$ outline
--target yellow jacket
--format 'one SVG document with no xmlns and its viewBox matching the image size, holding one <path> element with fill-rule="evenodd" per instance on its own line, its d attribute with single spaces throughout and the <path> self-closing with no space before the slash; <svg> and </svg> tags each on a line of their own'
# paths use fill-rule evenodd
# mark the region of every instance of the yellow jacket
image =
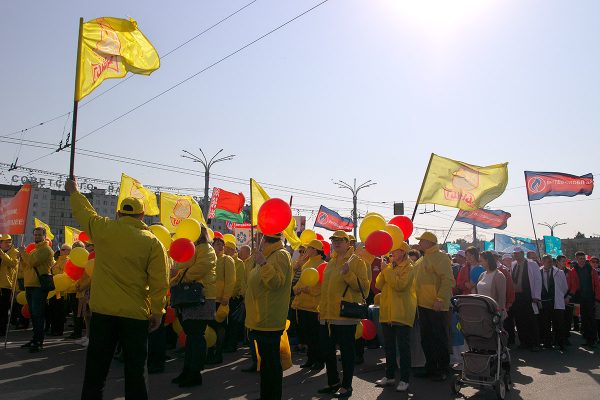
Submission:
<svg viewBox="0 0 600 400">
<path fill-rule="evenodd" d="M 396 266 L 389 264 L 378 274 L 375 285 L 381 292 L 379 321 L 382 323 L 398 323 L 412 327 L 414 322 L 416 311 L 416 292 L 414 282 L 414 266 L 408 257 Z"/>
<path fill-rule="evenodd" d="M 168 261 L 166 251 L 160 242 L 148 229 L 144 223 L 132 217 L 124 216 L 116 220 L 99 216 L 86 198 L 80 193 L 71 193 L 70 202 L 74 217 L 85 232 L 89 234 L 95 246 L 96 257 L 93 277 L 94 287 L 91 291 L 90 306 L 91 310 L 96 313 L 142 320 L 148 319 L 151 314 L 158 315 L 163 314 L 169 280 Z"/>
<path fill-rule="evenodd" d="M 308 292 L 302 292 L 296 295 L 295 296 L 290 307 L 293 309 L 308 311 L 313 312 L 318 312 L 318 308 L 321 292 L 321 286 L 318 282 L 316 286 L 308 287 Z M 308 268 L 312 268 L 316 269 L 323 261 L 322 256 L 318 255 L 308 259 L 302 266 L 302 271 Z M 307 287 L 298 281 L 296 285 L 294 285 L 293 289 Z"/>
<path fill-rule="evenodd" d="M 246 316 L 245 323 L 246 327 L 253 330 L 268 331 L 285 330 L 290 300 L 292 277 L 292 268 L 290 255 L 283 247 L 282 242 L 264 245 L 263 253 L 267 261 L 263 266 L 256 264 L 254 254 L 247 260 L 249 269 L 245 299 L 246 309 Z"/>
<path fill-rule="evenodd" d="M 437 245 L 426 250 L 425 255 L 418 260 L 415 265 L 416 274 L 415 281 L 418 307 L 433 309 L 434 302 L 438 299 L 442 301 L 442 311 L 448 311 L 452 288 L 456 285 L 451 266 L 451 262 L 447 255 L 441 252 Z"/>
<path fill-rule="evenodd" d="M 12 289 L 19 262 L 19 253 L 17 249 L 12 247 L 6 252 L 0 250 L 0 288 Z"/>
<path fill-rule="evenodd" d="M 24 276 L 24 283 L 25 287 L 40 287 L 40 283 L 38 278 L 38 274 L 40 275 L 49 274 L 51 268 L 54 263 L 54 253 L 46 241 L 39 242 L 41 243 L 36 243 L 36 248 L 30 253 L 28 255 L 25 251 L 21 252 L 23 272 Z"/>
<path fill-rule="evenodd" d="M 182 282 L 200 282 L 204 287 L 204 294 L 205 298 L 214 300 L 216 297 L 216 267 L 217 257 L 215 252 L 211 245 L 207 243 L 197 244 L 194 256 L 186 262 L 175 264 L 175 268 L 178 270 L 176 275 L 171 280 L 171 286 L 178 283 L 186 269 L 188 270 L 183 277 Z"/>
<path fill-rule="evenodd" d="M 52 275 L 56 275 L 61 274 L 64 272 L 64 268 L 66 263 L 68 260 L 68 256 L 65 256 L 61 255 L 52 267 L 51 270 Z"/>
<path fill-rule="evenodd" d="M 365 297 L 367 297 L 369 292 L 369 281 L 367 277 L 367 269 L 363 260 L 359 257 L 355 255 L 351 247 L 345 255 L 332 258 L 328 263 L 324 273 L 319 306 L 320 320 L 331 321 L 358 321 L 353 319 L 342 317 L 340 315 L 340 304 L 345 290 L 348 285 L 349 287 L 343 299 L 351 302 L 364 303 L 358 283 L 359 281 Z M 343 276 L 341 273 L 342 267 L 347 261 L 349 265 L 349 272 Z"/>
<path fill-rule="evenodd" d="M 228 301 L 232 296 L 234 288 L 236 284 L 236 269 L 234 260 L 229 256 L 222 253 L 217 255 L 216 270 L 216 296 L 217 302 Z"/>
<path fill-rule="evenodd" d="M 232 257 L 234 261 L 235 267 L 235 277 L 236 275 L 235 285 L 233 289 L 232 297 L 244 296 L 245 291 L 245 264 L 235 253 L 235 257 Z"/>
</svg>

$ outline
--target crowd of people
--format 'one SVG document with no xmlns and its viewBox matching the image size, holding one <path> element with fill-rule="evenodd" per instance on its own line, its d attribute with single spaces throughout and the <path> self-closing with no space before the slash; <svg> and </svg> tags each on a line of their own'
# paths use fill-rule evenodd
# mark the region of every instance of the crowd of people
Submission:
<svg viewBox="0 0 600 400">
<path fill-rule="evenodd" d="M 518 247 L 509 255 L 470 247 L 451 256 L 441 251 L 437 236 L 428 231 L 417 237 L 418 244 L 396 243 L 387 256 L 373 257 L 345 231 L 336 231 L 330 236 L 331 254 L 325 254 L 322 241 L 312 240 L 294 251 L 285 246 L 283 234 L 257 235 L 255 249 L 225 240 L 218 232 L 211 238 L 207 225 L 202 226 L 193 257 L 185 262 L 173 262 L 159 240 L 143 224 L 144 205 L 134 197 L 123 200 L 115 220 L 99 216 L 71 179 L 66 185 L 75 219 L 91 238 L 87 243 L 75 242 L 73 247 L 82 246 L 96 255 L 93 277 L 85 273 L 68 291 L 48 296 L 44 276 L 61 274 L 72 247 L 65 244 L 55 254 L 47 243 L 45 228 L 34 229 L 35 250 L 28 252 L 13 245 L 10 235 L 0 235 L 0 329 L 5 332 L 13 288 L 25 291 L 33 330 L 32 340 L 22 346 L 32 352 L 42 351 L 45 335 L 62 336 L 68 314 L 73 315 L 73 338 L 88 349 L 82 399 L 101 399 L 109 368 L 116 352 L 125 364 L 125 398 L 140 399 L 148 398 L 145 374 L 164 371 L 166 348 L 177 340 L 171 327 L 165 327 L 165 311 L 170 303 L 185 334 L 183 369 L 171 382 L 181 387 L 201 386 L 204 365 L 223 363 L 223 353 L 237 353 L 241 344 L 248 344 L 253 361 L 242 372 L 260 372 L 260 399 L 282 399 L 283 377 L 280 343 L 286 329 L 295 350 L 307 354 L 300 367 L 318 371 L 326 368 L 326 381 L 318 392 L 338 398 L 351 397 L 355 365 L 364 362 L 364 348 L 384 346 L 386 361 L 385 375 L 375 385 L 395 387 L 397 391 L 408 391 L 411 375 L 445 381 L 450 368 L 460 368 L 460 360 L 450 340 L 457 324 L 453 324 L 451 296 L 479 294 L 494 298 L 510 343 L 536 352 L 542 348 L 564 350 L 570 345 L 570 330 L 580 330 L 586 346 L 594 347 L 600 335 L 600 266 L 597 258 L 578 252 L 572 262 L 565 257 L 537 256 Z M 375 303 L 379 312 L 370 316 L 381 326 L 383 341 L 356 339 L 362 305 Z M 306 285 L 301 278 L 302 272 L 326 262 L 321 283 Z M 216 335 L 215 343 L 208 347 L 206 338 L 209 327 Z M 424 364 L 415 369 L 417 352 L 424 358 Z M 341 376 L 338 367 L 337 348 L 341 358 Z M 419 337 L 419 348 L 415 350 L 414 337 Z"/>
</svg>

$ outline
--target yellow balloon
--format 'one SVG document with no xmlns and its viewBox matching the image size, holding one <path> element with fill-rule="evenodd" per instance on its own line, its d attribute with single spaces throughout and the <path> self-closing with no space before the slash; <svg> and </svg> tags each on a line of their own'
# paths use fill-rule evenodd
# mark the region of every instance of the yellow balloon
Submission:
<svg viewBox="0 0 600 400">
<path fill-rule="evenodd" d="M 313 240 L 317 238 L 316 233 L 315 231 L 308 229 L 306 229 L 301 233 L 300 238 L 302 244 L 305 245 L 309 243 Z"/>
<path fill-rule="evenodd" d="M 53 289 L 53 291 L 48 292 L 47 299 L 49 300 L 56 295 L 56 293 Z"/>
<path fill-rule="evenodd" d="M 161 225 L 152 225 L 148 228 L 157 238 L 163 245 L 165 249 L 169 249 L 170 246 L 172 241 L 171 235 L 169 231 L 165 226 Z"/>
<path fill-rule="evenodd" d="M 302 271 L 300 278 L 300 281 L 303 285 L 311 287 L 316 285 L 318 283 L 319 279 L 319 275 L 318 271 L 314 268 L 307 268 Z"/>
<path fill-rule="evenodd" d="M 63 274 L 54 275 L 53 280 L 54 280 L 55 290 L 61 292 L 61 291 L 65 291 L 71 287 L 74 283 L 74 281 L 67 275 L 63 273 Z"/>
<path fill-rule="evenodd" d="M 175 318 L 174 322 L 172 324 L 172 328 L 178 336 L 183 329 L 180 322 L 178 318 Z"/>
<path fill-rule="evenodd" d="M 178 238 L 186 238 L 192 241 L 192 242 L 196 242 L 200 236 L 201 232 L 201 225 L 196 219 L 192 218 L 183 219 L 179 224 L 176 229 L 175 236 Z"/>
<path fill-rule="evenodd" d="M 80 268 L 84 268 L 88 260 L 89 253 L 85 248 L 79 247 L 77 247 L 72 249 L 69 255 L 69 258 L 74 265 Z"/>
<path fill-rule="evenodd" d="M 92 277 L 95 266 L 95 259 L 90 259 L 92 260 L 88 260 L 87 265 L 86 263 L 85 270 L 86 274 L 90 277 Z"/>
<path fill-rule="evenodd" d="M 206 342 L 206 347 L 209 348 L 213 347 L 216 343 L 217 339 L 217 337 L 216 333 L 213 328 L 207 326 L 204 334 Z"/>
<path fill-rule="evenodd" d="M 373 301 L 374 301 L 374 305 L 380 306 L 378 305 L 380 305 L 381 297 L 381 293 L 379 293 L 375 295 Z"/>
<path fill-rule="evenodd" d="M 210 240 L 211 242 L 214 238 L 214 231 L 212 229 L 208 228 L 207 227 L 207 232 Z"/>
<path fill-rule="evenodd" d="M 377 214 L 371 214 L 364 218 L 360 226 L 359 231 L 359 236 L 361 241 L 365 242 L 369 234 L 377 230 L 382 230 L 387 224 L 385 220 L 381 215 Z"/>
<path fill-rule="evenodd" d="M 363 331 L 363 327 L 361 323 L 360 322 L 356 325 L 355 338 L 356 340 L 360 339 L 362 337 Z"/>
<path fill-rule="evenodd" d="M 230 242 L 234 244 L 238 244 L 237 243 L 235 236 L 232 234 L 227 233 L 229 234 L 223 234 L 223 239 L 225 243 Z"/>
<path fill-rule="evenodd" d="M 220 304 L 215 314 L 215 320 L 219 323 L 223 322 L 227 317 L 229 313 L 229 307 L 228 305 L 224 305 Z"/>
<path fill-rule="evenodd" d="M 18 304 L 23 305 L 27 304 L 26 294 L 25 291 L 22 291 L 18 293 L 16 297 L 16 300 Z"/>
<path fill-rule="evenodd" d="M 402 231 L 398 226 L 391 224 L 386 224 L 386 226 L 382 229 L 391 235 L 393 241 L 392 250 L 399 249 L 400 245 L 404 240 L 404 235 Z"/>
</svg>

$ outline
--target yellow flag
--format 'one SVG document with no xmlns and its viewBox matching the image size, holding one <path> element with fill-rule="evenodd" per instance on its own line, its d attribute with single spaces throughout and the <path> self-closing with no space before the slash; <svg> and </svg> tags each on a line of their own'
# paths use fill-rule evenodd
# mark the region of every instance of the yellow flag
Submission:
<svg viewBox="0 0 600 400">
<path fill-rule="evenodd" d="M 189 218 L 193 218 L 206 226 L 206 222 L 201 209 L 193 197 L 188 195 L 178 195 L 170 193 L 162 192 L 160 194 L 160 219 L 162 224 L 172 233 L 174 233 L 178 224 L 184 219 Z"/>
<path fill-rule="evenodd" d="M 158 53 L 151 43 L 138 28 L 136 21 L 132 19 L 128 20 L 109 17 L 102 17 L 83 23 L 80 41 L 80 53 L 78 57 L 78 66 L 79 72 L 75 98 L 77 102 L 90 93 L 106 79 L 117 78 L 122 78 L 129 72 L 136 74 L 150 75 L 154 71 L 160 67 L 160 59 Z"/>
<path fill-rule="evenodd" d="M 483 167 L 469 164 L 432 154 L 417 203 L 422 204 L 437 204 L 472 211 L 483 207 L 503 193 L 508 182 L 508 172 L 507 167 L 508 163 L 498 164 Z"/>
<path fill-rule="evenodd" d="M 159 210 L 155 193 L 152 192 L 147 189 L 137 180 L 122 173 L 119 195 L 117 203 L 117 209 L 118 211 L 122 200 L 128 197 L 134 197 L 141 200 L 144 205 L 145 215 L 159 215 Z"/>
<path fill-rule="evenodd" d="M 270 197 L 258 183 L 253 179 L 251 179 L 251 214 L 252 212 L 251 222 L 253 226 L 257 225 L 258 216 L 258 212 L 260 208 Z M 296 249 L 300 246 L 301 242 L 295 231 L 296 224 L 293 217 L 289 225 L 283 232 L 285 237 L 292 248 Z"/>
<path fill-rule="evenodd" d="M 65 226 L 65 243 L 69 245 L 72 245 L 75 241 L 79 240 L 79 235 L 82 231 L 75 228 L 69 226 Z"/>
<path fill-rule="evenodd" d="M 53 240 L 54 238 L 54 233 L 53 235 L 50 229 L 50 226 L 43 222 L 37 218 L 34 218 L 34 226 L 35 228 L 42 227 L 46 229 L 46 235 L 49 240 Z"/>
</svg>

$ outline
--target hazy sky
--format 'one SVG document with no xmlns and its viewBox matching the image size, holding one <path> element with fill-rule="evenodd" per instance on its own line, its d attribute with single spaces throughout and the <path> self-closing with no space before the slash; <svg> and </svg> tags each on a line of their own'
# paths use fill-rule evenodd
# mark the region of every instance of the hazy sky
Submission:
<svg viewBox="0 0 600 400">
<path fill-rule="evenodd" d="M 411 213 L 431 152 L 479 165 L 509 162 L 508 190 L 489 206 L 513 213 L 505 233 L 533 237 L 522 170 L 557 171 L 575 174 L 600 173 L 596 152 L 599 127 L 600 58 L 598 52 L 600 1 L 369 0 L 331 0 L 301 18 L 159 98 L 79 142 L 81 148 L 188 168 L 199 166 L 179 157 L 183 149 L 237 154 L 233 161 L 215 165 L 213 173 L 243 180 L 213 179 L 210 185 L 249 194 L 247 179 L 322 193 L 319 197 L 295 191 L 293 204 L 312 220 L 320 204 L 350 215 L 350 192 L 336 187 L 331 180 L 374 179 L 378 184 L 359 193 L 360 212 L 375 211 L 391 217 L 393 201 L 404 201 Z M 0 137 L 70 111 L 72 105 L 78 20 L 107 16 L 136 18 L 140 28 L 163 55 L 252 0 L 238 1 L 106 1 L 4 1 L 0 6 L 3 58 L 0 77 Z M 258 0 L 240 13 L 161 60 L 161 68 L 149 77 L 136 76 L 80 110 L 78 133 L 81 137 L 319 3 L 315 0 Z M 532 203 L 535 222 L 567 222 L 554 233 L 570 238 L 578 231 L 600 235 L 600 195 L 588 196 L 547 198 Z M 77 159 L 76 175 L 118 180 L 122 171 L 148 184 L 198 189 L 185 192 L 198 194 L 205 184 L 202 177 L 81 156 Z M 57 153 L 30 164 L 51 150 L 23 146 L 18 163 L 43 170 L 68 172 L 68 153 Z M 67 116 L 25 133 L 24 139 L 59 144 Z M 443 212 L 416 216 L 415 225 L 435 229 L 441 235 L 450 225 L 457 210 L 438 207 Z M 0 139 L 0 161 L 11 163 L 19 148 Z M 456 223 L 451 239 L 471 235 L 470 225 Z M 266 188 L 271 195 L 289 199 L 290 190 Z M 114 80 L 103 83 L 86 101 L 118 83 Z M 12 173 L 1 171 L 0 182 L 6 183 Z M 539 238 L 550 230 L 537 225 Z M 494 231 L 477 230 L 489 239 Z"/>
</svg>

